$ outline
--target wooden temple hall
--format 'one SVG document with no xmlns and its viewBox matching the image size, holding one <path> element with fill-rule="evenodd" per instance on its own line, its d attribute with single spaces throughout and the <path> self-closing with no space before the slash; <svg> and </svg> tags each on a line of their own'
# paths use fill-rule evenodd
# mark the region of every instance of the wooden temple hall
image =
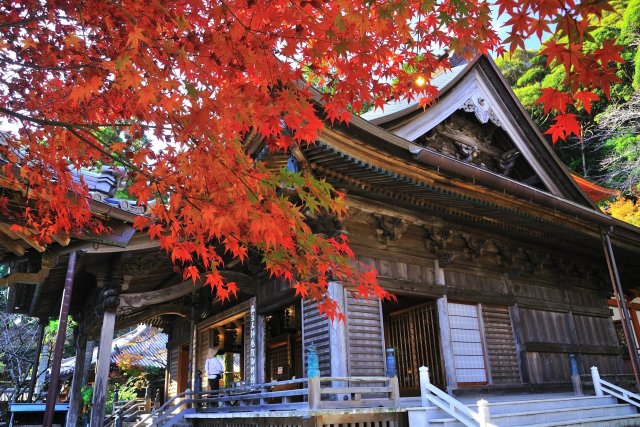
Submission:
<svg viewBox="0 0 640 427">
<path fill-rule="evenodd" d="M 424 111 L 416 103 L 398 102 L 351 119 L 349 125 L 327 125 L 316 144 L 270 156 L 259 137 L 247 141 L 247 150 L 273 168 L 283 167 L 322 177 L 347 195 L 350 214 L 342 223 L 331 217 L 308 218 L 315 232 L 328 234 L 346 231 L 360 260 L 377 268 L 380 282 L 397 296 L 397 302 L 358 299 L 340 283 L 331 283 L 329 291 L 346 316 L 346 322 L 333 324 L 319 314 L 313 302 L 297 299 L 287 283 L 270 280 L 258 262 L 239 264 L 223 273 L 240 285 L 237 299 L 222 304 L 203 287 L 183 281 L 164 252 L 130 225 L 145 210 L 113 196 L 119 184 L 118 172 L 106 169 L 99 174 L 84 173 L 92 188 L 94 214 L 110 225 L 112 234 L 58 240 L 49 247 L 41 247 L 9 231 L 10 221 L 0 223 L 0 255 L 11 270 L 0 282 L 9 288 L 10 311 L 43 319 L 57 318 L 64 309 L 78 322 L 76 364 L 66 425 L 76 426 L 86 342 L 93 339 L 99 347 L 90 426 L 96 427 L 115 422 L 104 410 L 113 331 L 143 322 L 159 326 L 169 334 L 167 369 L 161 406 L 150 414 L 123 420 L 135 425 L 225 427 L 264 426 L 422 426 L 407 408 L 426 407 L 437 398 L 448 399 L 480 394 L 570 391 L 578 376 L 588 392 L 591 367 L 597 367 L 602 378 L 632 378 L 631 384 L 638 383 L 638 349 L 627 313 L 615 324 L 606 300 L 639 285 L 640 229 L 605 216 L 557 158 L 488 57 L 482 57 L 432 77 L 440 92 L 438 102 Z M 213 348 L 224 369 L 218 391 L 209 391 L 205 362 Z M 48 397 L 55 400 L 54 386 Z"/>
</svg>

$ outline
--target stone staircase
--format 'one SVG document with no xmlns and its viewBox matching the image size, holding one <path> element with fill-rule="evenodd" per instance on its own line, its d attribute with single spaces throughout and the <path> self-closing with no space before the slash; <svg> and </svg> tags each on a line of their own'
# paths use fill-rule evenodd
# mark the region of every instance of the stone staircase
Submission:
<svg viewBox="0 0 640 427">
<path fill-rule="evenodd" d="M 511 400 L 495 402 L 489 402 L 491 424 L 498 427 L 514 427 L 518 426 L 539 427 L 572 426 L 589 427 L 640 426 L 640 416 L 635 406 L 628 404 L 620 404 L 617 399 L 611 396 L 603 396 L 565 397 L 524 400 L 519 400 L 525 396 L 519 396 Z M 434 406 L 421 410 L 426 412 L 427 426 L 432 427 L 459 427 L 464 425 L 439 408 Z M 418 409 L 412 407 L 409 411 L 409 427 L 423 427 L 423 416 L 416 417 L 411 414 Z M 478 411 L 477 405 L 466 403 L 472 411 Z"/>
</svg>

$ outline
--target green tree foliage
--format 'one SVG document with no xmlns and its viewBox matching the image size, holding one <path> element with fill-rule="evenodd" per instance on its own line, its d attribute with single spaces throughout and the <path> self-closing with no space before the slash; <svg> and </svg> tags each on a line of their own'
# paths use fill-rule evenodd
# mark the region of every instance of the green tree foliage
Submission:
<svg viewBox="0 0 640 427">
<path fill-rule="evenodd" d="M 586 44 L 586 49 L 595 48 L 603 40 L 614 36 L 624 48 L 622 53 L 625 63 L 618 73 L 619 81 L 611 86 L 611 99 L 607 100 L 603 93 L 598 93 L 601 99 L 593 103 L 591 114 L 581 111 L 578 117 L 584 131 L 582 141 L 576 139 L 554 145 L 555 150 L 560 157 L 571 169 L 592 179 L 627 192 L 631 192 L 629 176 L 621 176 L 629 173 L 632 156 L 637 156 L 639 140 L 637 136 L 621 133 L 615 134 L 599 125 L 599 118 L 617 105 L 621 106 L 630 101 L 634 92 L 640 88 L 640 0 L 623 0 L 612 3 L 617 11 L 605 14 L 601 22 L 593 24 L 599 27 L 592 32 L 592 42 Z M 542 105 L 535 102 L 543 88 L 561 89 L 565 74 L 564 68 L 560 66 L 547 67 L 544 57 L 535 58 L 535 52 L 516 51 L 511 57 L 507 56 L 496 61 L 519 99 L 542 131 L 548 130 L 549 118 L 543 114 Z M 626 159 L 624 171 L 613 169 Z"/>
<path fill-rule="evenodd" d="M 637 90 L 640 89 L 640 48 L 638 48 L 638 44 L 640 33 L 640 0 L 631 0 L 628 5 L 624 13 L 621 28 L 620 42 L 637 47 L 633 57 L 634 65 L 633 88 Z"/>
</svg>

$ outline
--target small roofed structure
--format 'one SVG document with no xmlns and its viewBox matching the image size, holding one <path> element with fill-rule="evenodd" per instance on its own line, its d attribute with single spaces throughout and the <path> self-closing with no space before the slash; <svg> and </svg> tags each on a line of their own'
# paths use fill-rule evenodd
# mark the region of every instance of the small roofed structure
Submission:
<svg viewBox="0 0 640 427">
<path fill-rule="evenodd" d="M 134 329 L 115 338 L 112 343 L 111 364 L 118 364 L 121 362 L 141 368 L 156 368 L 165 369 L 166 365 L 167 351 L 166 347 L 168 336 L 157 328 L 148 325 L 140 324 Z M 60 375 L 63 377 L 73 375 L 76 360 L 75 356 L 62 360 Z M 97 362 L 98 350 L 96 347 L 93 352 L 91 363 L 94 366 Z"/>
<path fill-rule="evenodd" d="M 584 192 L 596 203 L 601 201 L 615 197 L 619 195 L 619 191 L 617 190 L 606 188 L 592 182 L 575 173 L 571 173 L 572 177 Z"/>
</svg>

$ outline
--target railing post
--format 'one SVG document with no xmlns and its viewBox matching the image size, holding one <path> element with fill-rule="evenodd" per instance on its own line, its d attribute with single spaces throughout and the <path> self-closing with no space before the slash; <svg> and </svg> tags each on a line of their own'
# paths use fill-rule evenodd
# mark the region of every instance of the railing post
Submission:
<svg viewBox="0 0 640 427">
<path fill-rule="evenodd" d="M 315 345 L 311 344 L 308 348 L 307 366 L 308 388 L 308 398 L 309 410 L 317 410 L 320 406 L 320 380 L 319 361 Z"/>
<path fill-rule="evenodd" d="M 122 427 L 123 423 L 122 416 L 122 411 L 121 409 L 117 409 L 115 413 L 115 417 L 114 424 L 115 427 Z"/>
<path fill-rule="evenodd" d="M 575 396 L 582 396 L 584 395 L 582 387 L 582 384 L 580 376 L 577 361 L 574 353 L 569 354 L 570 362 L 571 377 Z"/>
<path fill-rule="evenodd" d="M 593 383 L 594 389 L 596 396 L 603 396 L 603 392 L 602 389 L 600 376 L 598 370 L 598 368 L 594 366 L 591 367 L 591 372 Z"/>
<path fill-rule="evenodd" d="M 189 387 L 185 391 L 185 400 L 188 400 L 193 396 L 192 391 Z M 185 403 L 185 408 L 189 409 L 190 407 L 191 409 L 192 405 L 191 403 L 187 403 L 186 405 Z"/>
<path fill-rule="evenodd" d="M 480 427 L 486 427 L 490 426 L 490 419 L 489 402 L 483 399 L 479 401 L 478 400 L 477 405 L 479 417 L 479 421 Z"/>
<path fill-rule="evenodd" d="M 114 392 L 113 399 L 112 409 L 111 413 L 113 414 L 115 413 L 117 409 L 117 405 L 119 398 L 119 390 L 117 387 Z"/>
<path fill-rule="evenodd" d="M 319 409 L 320 403 L 320 378 L 317 376 L 308 379 L 308 396 L 309 410 L 315 410 Z"/>
<path fill-rule="evenodd" d="M 195 374 L 194 393 L 194 400 L 198 400 L 203 398 L 202 389 L 202 372 L 198 369 Z M 196 408 L 200 407 L 202 405 L 199 403 L 195 403 L 194 406 Z"/>
<path fill-rule="evenodd" d="M 152 405 L 151 394 L 151 386 L 149 382 L 147 382 L 145 390 L 145 394 L 144 398 L 145 404 L 145 411 L 146 413 L 150 413 Z"/>
<path fill-rule="evenodd" d="M 429 399 L 428 401 L 427 395 L 430 394 L 429 390 L 427 389 L 427 385 L 430 384 L 429 371 L 428 367 L 421 366 L 419 369 L 420 391 L 422 407 L 426 407 L 430 406 Z"/>
<path fill-rule="evenodd" d="M 161 406 L 160 399 L 160 389 L 157 389 L 156 392 L 155 399 L 153 404 L 153 408 L 154 410 L 159 408 Z"/>
</svg>

